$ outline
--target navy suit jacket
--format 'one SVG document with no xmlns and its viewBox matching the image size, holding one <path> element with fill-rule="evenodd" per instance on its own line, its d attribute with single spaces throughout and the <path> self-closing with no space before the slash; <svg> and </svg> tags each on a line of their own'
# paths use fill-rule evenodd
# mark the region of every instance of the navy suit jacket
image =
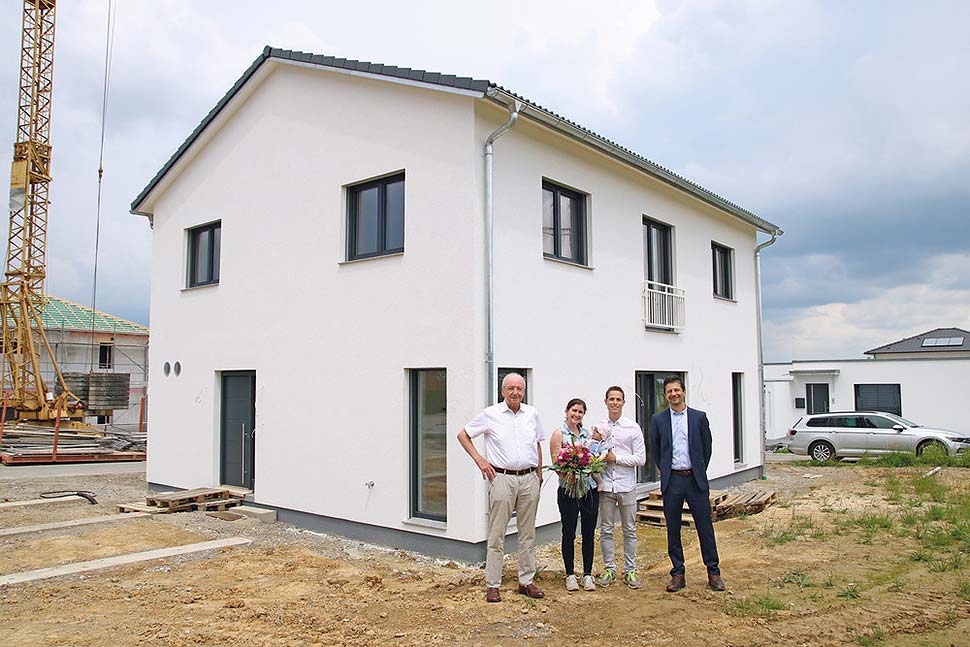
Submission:
<svg viewBox="0 0 970 647">
<path fill-rule="evenodd" d="M 709 491 L 709 486 L 706 470 L 712 456 L 712 437 L 706 412 L 687 407 L 688 449 L 695 481 L 702 491 Z M 672 432 L 669 409 L 651 416 L 649 435 L 652 459 L 659 469 L 661 476 L 661 493 L 665 492 L 669 482 L 672 465 Z"/>
</svg>

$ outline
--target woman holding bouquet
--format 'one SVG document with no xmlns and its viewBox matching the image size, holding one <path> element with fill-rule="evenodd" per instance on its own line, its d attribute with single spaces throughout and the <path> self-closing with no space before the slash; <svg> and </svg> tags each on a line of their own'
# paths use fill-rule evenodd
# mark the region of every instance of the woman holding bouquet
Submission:
<svg viewBox="0 0 970 647">
<path fill-rule="evenodd" d="M 599 501 L 598 494 L 593 477 L 601 468 L 599 458 L 590 453 L 589 446 L 593 440 L 588 430 L 581 426 L 587 407 L 583 400 L 575 398 L 567 402 L 564 423 L 551 434 L 550 453 L 554 464 L 549 467 L 559 475 L 558 506 L 561 514 L 562 538 L 561 548 L 566 575 L 566 590 L 579 591 L 580 584 L 574 572 L 574 545 L 578 519 L 581 527 L 583 568 L 582 587 L 589 592 L 596 589 L 592 574 L 593 558 Z"/>
</svg>

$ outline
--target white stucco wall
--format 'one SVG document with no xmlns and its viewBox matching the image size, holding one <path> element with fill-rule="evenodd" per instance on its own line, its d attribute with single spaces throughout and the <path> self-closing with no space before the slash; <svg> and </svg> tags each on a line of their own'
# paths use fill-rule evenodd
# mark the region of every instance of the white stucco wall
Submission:
<svg viewBox="0 0 970 647">
<path fill-rule="evenodd" d="M 256 370 L 257 386 L 255 497 L 258 502 L 389 527 L 401 527 L 408 514 L 407 368 L 447 367 L 449 412 L 468 412 L 484 387 L 475 362 L 482 356 L 476 325 L 480 257 L 470 230 L 480 222 L 480 199 L 470 187 L 472 174 L 480 168 L 472 143 L 474 126 L 471 98 L 292 66 L 280 66 L 270 75 L 159 199 L 154 214 L 152 289 L 152 396 L 148 480 L 182 488 L 219 483 L 218 370 Z M 406 173 L 405 254 L 344 264 L 345 185 L 401 170 Z M 184 289 L 186 229 L 221 218 L 221 280 L 217 286 Z M 466 500 L 450 497 L 447 536 L 471 539 L 472 519 L 484 511 Z M 457 443 L 449 441 L 449 466 L 468 460 Z M 164 362 L 182 365 L 180 377 L 161 375 Z M 448 476 L 465 479 L 459 469 Z"/>
<path fill-rule="evenodd" d="M 533 368 L 530 402 L 538 407 L 550 431 L 561 423 L 566 401 L 581 396 L 589 404 L 588 423 L 605 418 L 604 391 L 613 383 L 622 386 L 627 394 L 625 414 L 635 419 L 635 373 L 641 370 L 686 372 L 689 405 L 709 412 L 715 447 L 708 475 L 715 478 L 761 464 L 758 401 L 757 343 L 754 268 L 755 229 L 524 119 L 495 144 L 495 206 L 496 366 Z M 687 329 L 678 334 L 643 329 L 641 298 L 644 261 L 642 222 L 645 215 L 673 226 L 675 284 L 687 290 Z M 589 269 L 545 259 L 542 252 L 541 182 L 545 178 L 588 194 Z M 713 298 L 711 240 L 735 249 L 735 302 Z M 744 372 L 744 462 L 735 465 L 732 440 L 732 372 Z M 501 123 L 504 114 L 478 103 L 478 127 L 480 140 Z M 539 524 L 559 520 L 555 497 L 549 492 L 540 503 Z"/>
<path fill-rule="evenodd" d="M 507 118 L 503 112 L 470 97 L 284 64 L 271 70 L 230 118 L 220 123 L 196 157 L 154 197 L 149 481 L 182 488 L 219 483 L 219 372 L 254 369 L 257 382 L 255 499 L 259 502 L 332 517 L 468 541 L 485 539 L 486 484 L 455 438 L 456 431 L 485 405 L 483 275 L 483 147 L 486 136 Z M 525 366 L 533 370 L 529 400 L 539 408 L 549 432 L 559 424 L 566 399 L 579 395 L 590 403 L 589 421 L 604 417 L 603 390 L 616 382 L 628 391 L 628 415 L 634 417 L 634 375 L 637 370 L 686 371 L 689 404 L 709 412 L 715 437 L 712 478 L 760 465 L 753 228 L 523 120 L 495 145 L 496 366 Z M 442 529 L 408 523 L 408 368 L 447 368 L 448 522 Z M 405 254 L 345 264 L 345 185 L 403 170 L 406 174 Z M 641 309 L 643 214 L 674 226 L 676 283 L 687 290 L 687 330 L 679 334 L 644 330 Z M 542 259 L 541 183 L 543 176 L 590 193 L 590 270 Z M 221 219 L 221 276 L 219 285 L 185 290 L 186 229 Z M 735 302 L 712 297 L 711 240 L 735 249 Z M 736 466 L 732 457 L 731 372 L 745 373 L 745 462 Z M 553 481 L 544 488 L 538 523 L 558 521 Z M 181 376 L 161 374 L 165 363 L 181 363 Z"/>
<path fill-rule="evenodd" d="M 794 407 L 796 397 L 805 398 L 807 383 L 829 383 L 830 411 L 852 411 L 855 407 L 854 384 L 900 384 L 902 416 L 924 426 L 942 428 L 970 434 L 965 411 L 966 385 L 970 383 L 970 358 L 939 358 L 935 359 L 894 359 L 807 361 L 765 365 L 765 387 L 770 403 L 767 424 L 767 438 L 781 437 L 806 411 Z M 830 370 L 828 374 L 804 374 L 799 371 Z"/>
</svg>

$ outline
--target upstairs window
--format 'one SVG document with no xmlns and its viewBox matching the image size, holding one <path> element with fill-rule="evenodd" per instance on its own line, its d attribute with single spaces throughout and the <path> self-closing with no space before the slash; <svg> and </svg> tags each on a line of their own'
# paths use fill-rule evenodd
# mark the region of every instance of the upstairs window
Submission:
<svg viewBox="0 0 970 647">
<path fill-rule="evenodd" d="M 652 283 L 667 285 L 673 285 L 673 264 L 672 235 L 671 226 L 643 217 L 644 274 L 644 279 Z"/>
<path fill-rule="evenodd" d="M 713 294 L 718 297 L 726 299 L 734 299 L 733 273 L 733 250 L 727 247 L 712 242 L 713 287 Z"/>
<path fill-rule="evenodd" d="M 99 346 L 99 359 L 98 363 L 100 369 L 109 369 L 113 368 L 113 345 L 109 343 L 101 343 Z"/>
<path fill-rule="evenodd" d="M 194 287 L 219 283 L 220 271 L 221 221 L 190 229 L 188 233 L 188 287 Z"/>
<path fill-rule="evenodd" d="M 401 173 L 396 175 L 348 187 L 348 260 L 352 260 L 404 252 L 404 201 L 405 175 Z"/>
<path fill-rule="evenodd" d="M 542 235 L 544 256 L 579 264 L 585 265 L 587 261 L 586 244 L 585 196 L 572 190 L 559 186 L 547 181 L 542 182 Z"/>
</svg>

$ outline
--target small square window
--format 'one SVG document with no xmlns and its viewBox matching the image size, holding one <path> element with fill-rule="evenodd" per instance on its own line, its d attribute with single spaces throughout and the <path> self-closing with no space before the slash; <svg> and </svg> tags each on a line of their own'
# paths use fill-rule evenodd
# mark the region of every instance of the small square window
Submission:
<svg viewBox="0 0 970 647">
<path fill-rule="evenodd" d="M 544 256 L 585 265 L 587 256 L 586 251 L 586 196 L 544 180 L 542 184 L 542 236 Z"/>
<path fill-rule="evenodd" d="M 729 299 L 734 299 L 733 272 L 733 250 L 718 244 L 712 242 L 713 286 L 713 294 L 718 297 Z"/>
<path fill-rule="evenodd" d="M 405 176 L 401 173 L 392 176 L 348 187 L 348 260 L 352 260 L 403 252 L 404 248 Z"/>
<path fill-rule="evenodd" d="M 221 247 L 221 221 L 194 228 L 188 231 L 188 287 L 192 287 L 215 284 L 219 284 Z"/>
</svg>

